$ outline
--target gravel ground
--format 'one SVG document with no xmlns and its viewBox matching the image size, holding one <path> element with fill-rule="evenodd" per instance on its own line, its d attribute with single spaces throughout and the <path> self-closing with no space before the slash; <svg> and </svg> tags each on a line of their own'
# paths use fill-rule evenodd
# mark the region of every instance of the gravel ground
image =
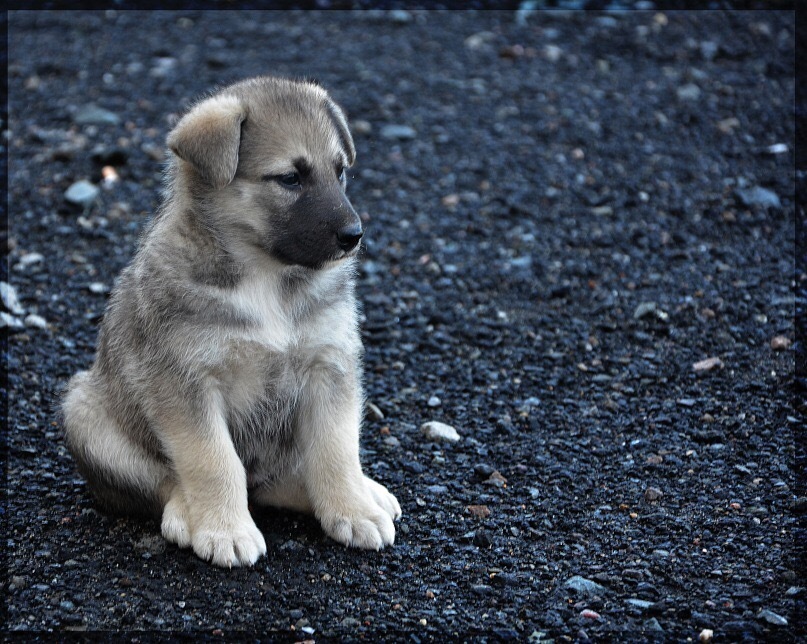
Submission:
<svg viewBox="0 0 807 644">
<path fill-rule="evenodd" d="M 274 633 L 292 639 L 490 638 L 526 641 L 695 640 L 708 628 L 717 641 L 796 641 L 805 608 L 793 537 L 807 504 L 794 468 L 795 307 L 803 311 L 806 276 L 795 271 L 795 21 L 792 13 L 427 13 L 397 11 L 304 13 L 21 12 L 9 15 L 9 260 L 3 306 L 8 352 L 7 546 L 3 551 L 7 638 L 47 639 L 49 631 L 192 632 L 217 638 Z M 396 494 L 404 510 L 395 546 L 378 554 L 344 549 L 325 537 L 314 519 L 288 512 L 257 512 L 270 551 L 253 569 L 218 570 L 162 541 L 157 523 L 102 515 L 95 508 L 64 447 L 54 409 L 68 376 L 89 364 L 106 295 L 158 201 L 165 134 L 189 101 L 215 85 L 262 73 L 318 78 L 348 111 L 359 157 L 347 189 L 368 227 L 358 290 L 363 303 L 367 395 L 378 409 L 363 426 L 363 462 Z M 419 427 L 432 419 L 457 428 L 457 443 L 424 436 Z"/>
</svg>

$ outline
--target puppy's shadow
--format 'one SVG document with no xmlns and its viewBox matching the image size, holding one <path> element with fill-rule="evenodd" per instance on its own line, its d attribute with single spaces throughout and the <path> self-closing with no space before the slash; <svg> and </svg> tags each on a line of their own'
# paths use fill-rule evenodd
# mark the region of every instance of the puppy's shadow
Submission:
<svg viewBox="0 0 807 644">
<path fill-rule="evenodd" d="M 311 547 L 321 547 L 321 544 L 329 541 L 323 531 L 320 524 L 313 516 L 291 510 L 271 507 L 263 507 L 249 506 L 252 516 L 257 526 L 264 536 L 269 551 L 275 550 L 281 553 L 300 551 L 306 551 Z"/>
</svg>

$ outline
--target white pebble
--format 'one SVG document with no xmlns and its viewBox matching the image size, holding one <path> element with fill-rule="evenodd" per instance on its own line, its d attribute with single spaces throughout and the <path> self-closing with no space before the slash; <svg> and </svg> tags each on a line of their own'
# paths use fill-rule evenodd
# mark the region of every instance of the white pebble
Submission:
<svg viewBox="0 0 807 644">
<path fill-rule="evenodd" d="M 102 283 L 98 282 L 93 282 L 88 285 L 89 291 L 95 294 L 105 294 L 108 290 L 106 285 Z"/>
<path fill-rule="evenodd" d="M 429 399 L 427 403 L 429 407 L 439 407 L 441 404 L 441 399 L 437 396 L 432 395 Z"/>
<path fill-rule="evenodd" d="M 19 258 L 18 266 L 19 265 L 24 268 L 32 264 L 41 262 L 44 260 L 44 256 L 42 254 L 35 252 L 27 253 Z"/>
<path fill-rule="evenodd" d="M 23 327 L 23 323 L 18 319 L 5 312 L 0 312 L 0 328 L 9 328 L 14 329 Z"/>
<path fill-rule="evenodd" d="M 366 417 L 370 420 L 376 421 L 383 420 L 385 416 L 379 407 L 373 403 L 367 400 L 365 407 L 365 413 Z"/>
<path fill-rule="evenodd" d="M 696 372 L 703 372 L 710 371 L 716 368 L 723 368 L 724 364 L 720 358 L 716 357 L 711 357 L 697 362 L 692 365 L 693 370 Z"/>
<path fill-rule="evenodd" d="M 6 309 L 15 315 L 20 315 L 24 313 L 24 309 L 20 303 L 15 288 L 6 282 L 0 282 L 0 296 L 2 297 L 2 301 Z"/>
<path fill-rule="evenodd" d="M 90 205 L 97 197 L 100 191 L 95 185 L 88 181 L 84 180 L 80 180 L 69 187 L 64 196 L 67 201 L 74 204 L 86 207 Z"/>
<path fill-rule="evenodd" d="M 442 441 L 454 443 L 459 441 L 461 438 L 456 429 L 449 425 L 436 421 L 429 421 L 420 426 L 420 430 L 428 439 L 436 441 Z"/>
<path fill-rule="evenodd" d="M 44 329 L 48 329 L 48 324 L 46 320 L 40 316 L 35 314 L 30 314 L 25 318 L 24 322 L 25 326 L 35 328 Z"/>
<path fill-rule="evenodd" d="M 562 49 L 555 45 L 549 44 L 544 47 L 543 53 L 546 59 L 550 62 L 555 63 L 559 61 L 563 53 Z"/>
<path fill-rule="evenodd" d="M 767 609 L 764 609 L 758 613 L 758 618 L 766 621 L 771 624 L 778 626 L 787 626 L 788 622 L 786 618 L 775 613 Z"/>
</svg>

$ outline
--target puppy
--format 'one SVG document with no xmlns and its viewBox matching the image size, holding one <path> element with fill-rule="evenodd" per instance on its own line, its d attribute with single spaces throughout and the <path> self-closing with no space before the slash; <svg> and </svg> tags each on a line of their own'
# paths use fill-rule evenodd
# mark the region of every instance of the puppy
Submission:
<svg viewBox="0 0 807 644">
<path fill-rule="evenodd" d="M 159 513 L 163 537 L 181 547 L 191 546 L 199 557 L 224 567 L 252 565 L 267 549 L 249 511 L 248 501 L 313 513 L 329 536 L 346 545 L 376 550 L 393 543 L 400 506 L 386 488 L 363 474 L 359 458 L 359 432 L 362 415 L 361 354 L 354 290 L 355 259 L 363 232 L 361 222 L 345 193 L 345 169 L 354 164 L 355 147 L 343 112 L 322 88 L 313 83 L 261 77 L 228 86 L 195 105 L 167 136 L 170 155 L 163 205 L 150 224 L 131 264 L 122 272 L 101 323 L 94 365 L 70 379 L 62 406 L 67 444 L 94 495 L 109 511 Z"/>
</svg>

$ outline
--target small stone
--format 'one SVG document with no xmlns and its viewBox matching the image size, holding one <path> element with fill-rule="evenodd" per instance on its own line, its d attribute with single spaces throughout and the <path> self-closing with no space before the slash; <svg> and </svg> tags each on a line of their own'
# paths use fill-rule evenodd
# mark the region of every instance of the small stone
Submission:
<svg viewBox="0 0 807 644">
<path fill-rule="evenodd" d="M 787 144 L 783 143 L 778 143 L 767 147 L 765 150 L 768 154 L 772 154 L 773 155 L 786 153 L 789 149 Z"/>
<path fill-rule="evenodd" d="M 723 368 L 724 364 L 720 358 L 716 357 L 711 357 L 697 362 L 692 365 L 693 370 L 698 373 L 710 371 L 716 368 Z"/>
<path fill-rule="evenodd" d="M 484 518 L 489 517 L 491 513 L 489 508 L 485 505 L 468 505 L 467 508 L 471 515 L 478 518 Z"/>
<path fill-rule="evenodd" d="M 475 532 L 472 540 L 474 545 L 478 547 L 487 548 L 491 547 L 493 544 L 493 540 L 489 534 L 489 533 L 484 530 L 480 529 Z"/>
<path fill-rule="evenodd" d="M 383 439 L 383 444 L 391 448 L 395 448 L 400 446 L 400 441 L 397 437 L 393 436 L 388 436 Z"/>
<path fill-rule="evenodd" d="M 98 294 L 104 294 L 108 292 L 108 287 L 104 284 L 100 282 L 93 282 L 88 285 L 88 289 L 91 293 Z"/>
<path fill-rule="evenodd" d="M 523 45 L 519 44 L 516 44 L 502 48 L 499 53 L 500 57 L 505 58 L 509 58 L 514 59 L 523 57 L 525 55 L 526 51 Z"/>
<path fill-rule="evenodd" d="M 0 281 L 0 296 L 5 307 L 9 312 L 15 315 L 21 315 L 24 313 L 24 309 L 20 303 L 15 288 L 7 282 Z"/>
<path fill-rule="evenodd" d="M 357 120 L 352 122 L 350 128 L 354 135 L 367 135 L 371 133 L 373 129 L 372 124 L 365 120 Z"/>
<path fill-rule="evenodd" d="M 381 138 L 389 140 L 409 140 L 413 139 L 417 136 L 417 132 L 411 127 L 403 125 L 388 124 L 382 127 L 380 134 Z"/>
<path fill-rule="evenodd" d="M 644 630 L 648 631 L 663 632 L 663 629 L 655 617 L 653 617 L 643 623 Z"/>
<path fill-rule="evenodd" d="M 730 118 L 723 119 L 717 122 L 716 126 L 722 133 L 727 134 L 731 134 L 734 128 L 740 127 L 740 121 L 735 117 L 728 117 Z"/>
<path fill-rule="evenodd" d="M 625 600 L 627 604 L 644 611 L 650 608 L 655 603 L 650 601 L 632 598 L 628 598 L 630 599 Z"/>
<path fill-rule="evenodd" d="M 93 104 L 88 104 L 77 111 L 74 117 L 74 121 L 80 125 L 118 125 L 121 120 L 119 116 L 109 110 L 97 106 Z"/>
<path fill-rule="evenodd" d="M 758 613 L 757 618 L 765 621 L 771 624 L 778 626 L 787 626 L 788 624 L 787 619 L 767 609 L 763 609 Z"/>
<path fill-rule="evenodd" d="M 622 577 L 626 579 L 631 579 L 637 581 L 641 580 L 643 576 L 642 571 L 637 569 L 624 569 L 622 572 Z"/>
<path fill-rule="evenodd" d="M 455 443 L 459 441 L 461 437 L 454 427 L 437 421 L 429 421 L 420 426 L 420 430 L 428 439 L 433 441 Z"/>
<path fill-rule="evenodd" d="M 528 255 L 523 256 L 511 259 L 509 263 L 512 268 L 519 269 L 527 269 L 531 267 L 533 263 L 532 256 Z"/>
<path fill-rule="evenodd" d="M 483 480 L 488 478 L 496 469 L 487 464 L 483 463 L 480 463 L 474 466 L 474 473 L 478 478 Z"/>
<path fill-rule="evenodd" d="M 25 326 L 30 328 L 47 329 L 48 325 L 47 321 L 42 317 L 38 315 L 34 314 L 29 314 L 24 320 Z"/>
<path fill-rule="evenodd" d="M 596 612 L 590 609 L 585 609 L 580 612 L 580 617 L 587 619 L 600 620 L 600 615 Z"/>
<path fill-rule="evenodd" d="M 100 191 L 95 185 L 85 180 L 81 180 L 72 184 L 65 193 L 64 196 L 67 201 L 76 205 L 87 207 L 96 199 Z"/>
<path fill-rule="evenodd" d="M 664 494 L 660 489 L 654 487 L 650 487 L 645 490 L 644 494 L 644 498 L 646 502 L 653 502 L 657 501 L 662 498 Z"/>
<path fill-rule="evenodd" d="M 62 610 L 71 611 L 75 610 L 75 606 L 72 601 L 66 600 L 64 600 L 60 602 L 60 607 Z"/>
<path fill-rule="evenodd" d="M 579 594 L 592 596 L 595 595 L 601 595 L 607 593 L 608 591 L 605 587 L 595 582 L 576 575 L 567 580 L 564 584 L 565 587 L 573 590 Z"/>
<path fill-rule="evenodd" d="M 391 10 L 388 14 L 390 21 L 396 24 L 406 24 L 412 21 L 413 18 L 411 12 L 401 9 L 397 9 Z"/>
<path fill-rule="evenodd" d="M 690 83 L 676 89 L 677 98 L 682 101 L 695 101 L 699 99 L 701 94 L 700 88 L 697 85 Z"/>
<path fill-rule="evenodd" d="M 17 318 L 5 312 L 0 312 L 0 328 L 19 329 L 24 327 L 23 322 Z"/>
<path fill-rule="evenodd" d="M 177 64 L 177 59 L 170 57 L 164 57 L 155 58 L 153 66 L 149 73 L 151 76 L 159 78 L 168 76 L 168 75 L 172 74 Z"/>
<path fill-rule="evenodd" d="M 699 635 L 699 641 L 704 644 L 708 644 L 712 642 L 714 634 L 713 630 L 704 628 Z"/>
<path fill-rule="evenodd" d="M 365 408 L 365 415 L 368 420 L 373 421 L 379 421 L 384 419 L 385 417 L 383 413 L 380 408 L 373 403 L 367 400 Z"/>
<path fill-rule="evenodd" d="M 493 471 L 486 481 L 484 483 L 497 487 L 502 488 L 506 487 L 507 479 L 497 471 Z"/>
<path fill-rule="evenodd" d="M 747 207 L 776 208 L 781 208 L 781 201 L 776 193 L 760 186 L 755 186 L 751 188 L 742 188 L 737 190 L 736 193 L 743 205 Z"/>
<path fill-rule="evenodd" d="M 15 590 L 24 590 L 27 586 L 27 579 L 23 576 L 13 575 L 10 580 L 10 589 Z"/>
<path fill-rule="evenodd" d="M 783 350 L 788 348 L 791 344 L 790 339 L 785 336 L 776 336 L 771 340 L 770 345 L 773 350 Z"/>
<path fill-rule="evenodd" d="M 719 50 L 719 46 L 715 42 L 711 41 L 702 41 L 699 47 L 701 55 L 704 59 L 708 61 L 712 61 L 716 56 Z"/>
<path fill-rule="evenodd" d="M 558 62 L 563 55 L 563 51 L 559 46 L 551 44 L 547 44 L 543 49 L 543 55 L 549 62 L 554 63 Z"/>
<path fill-rule="evenodd" d="M 657 304 L 654 302 L 644 302 L 639 304 L 635 310 L 633 315 L 634 319 L 641 319 L 648 316 L 655 314 L 658 308 Z"/>
<path fill-rule="evenodd" d="M 428 406 L 433 408 L 441 406 L 441 399 L 437 396 L 432 395 L 429 399 L 427 403 Z"/>
<path fill-rule="evenodd" d="M 466 38 L 464 42 L 465 47 L 471 50 L 477 51 L 484 48 L 497 38 L 493 32 L 487 31 L 483 31 L 472 35 Z"/>
<path fill-rule="evenodd" d="M 345 617 L 339 624 L 339 626 L 345 629 L 353 629 L 358 628 L 361 624 L 360 620 L 352 617 Z"/>
<path fill-rule="evenodd" d="M 23 268 L 27 267 L 34 264 L 44 262 L 44 257 L 41 253 L 31 252 L 25 254 L 20 257 L 17 266 Z"/>
</svg>

